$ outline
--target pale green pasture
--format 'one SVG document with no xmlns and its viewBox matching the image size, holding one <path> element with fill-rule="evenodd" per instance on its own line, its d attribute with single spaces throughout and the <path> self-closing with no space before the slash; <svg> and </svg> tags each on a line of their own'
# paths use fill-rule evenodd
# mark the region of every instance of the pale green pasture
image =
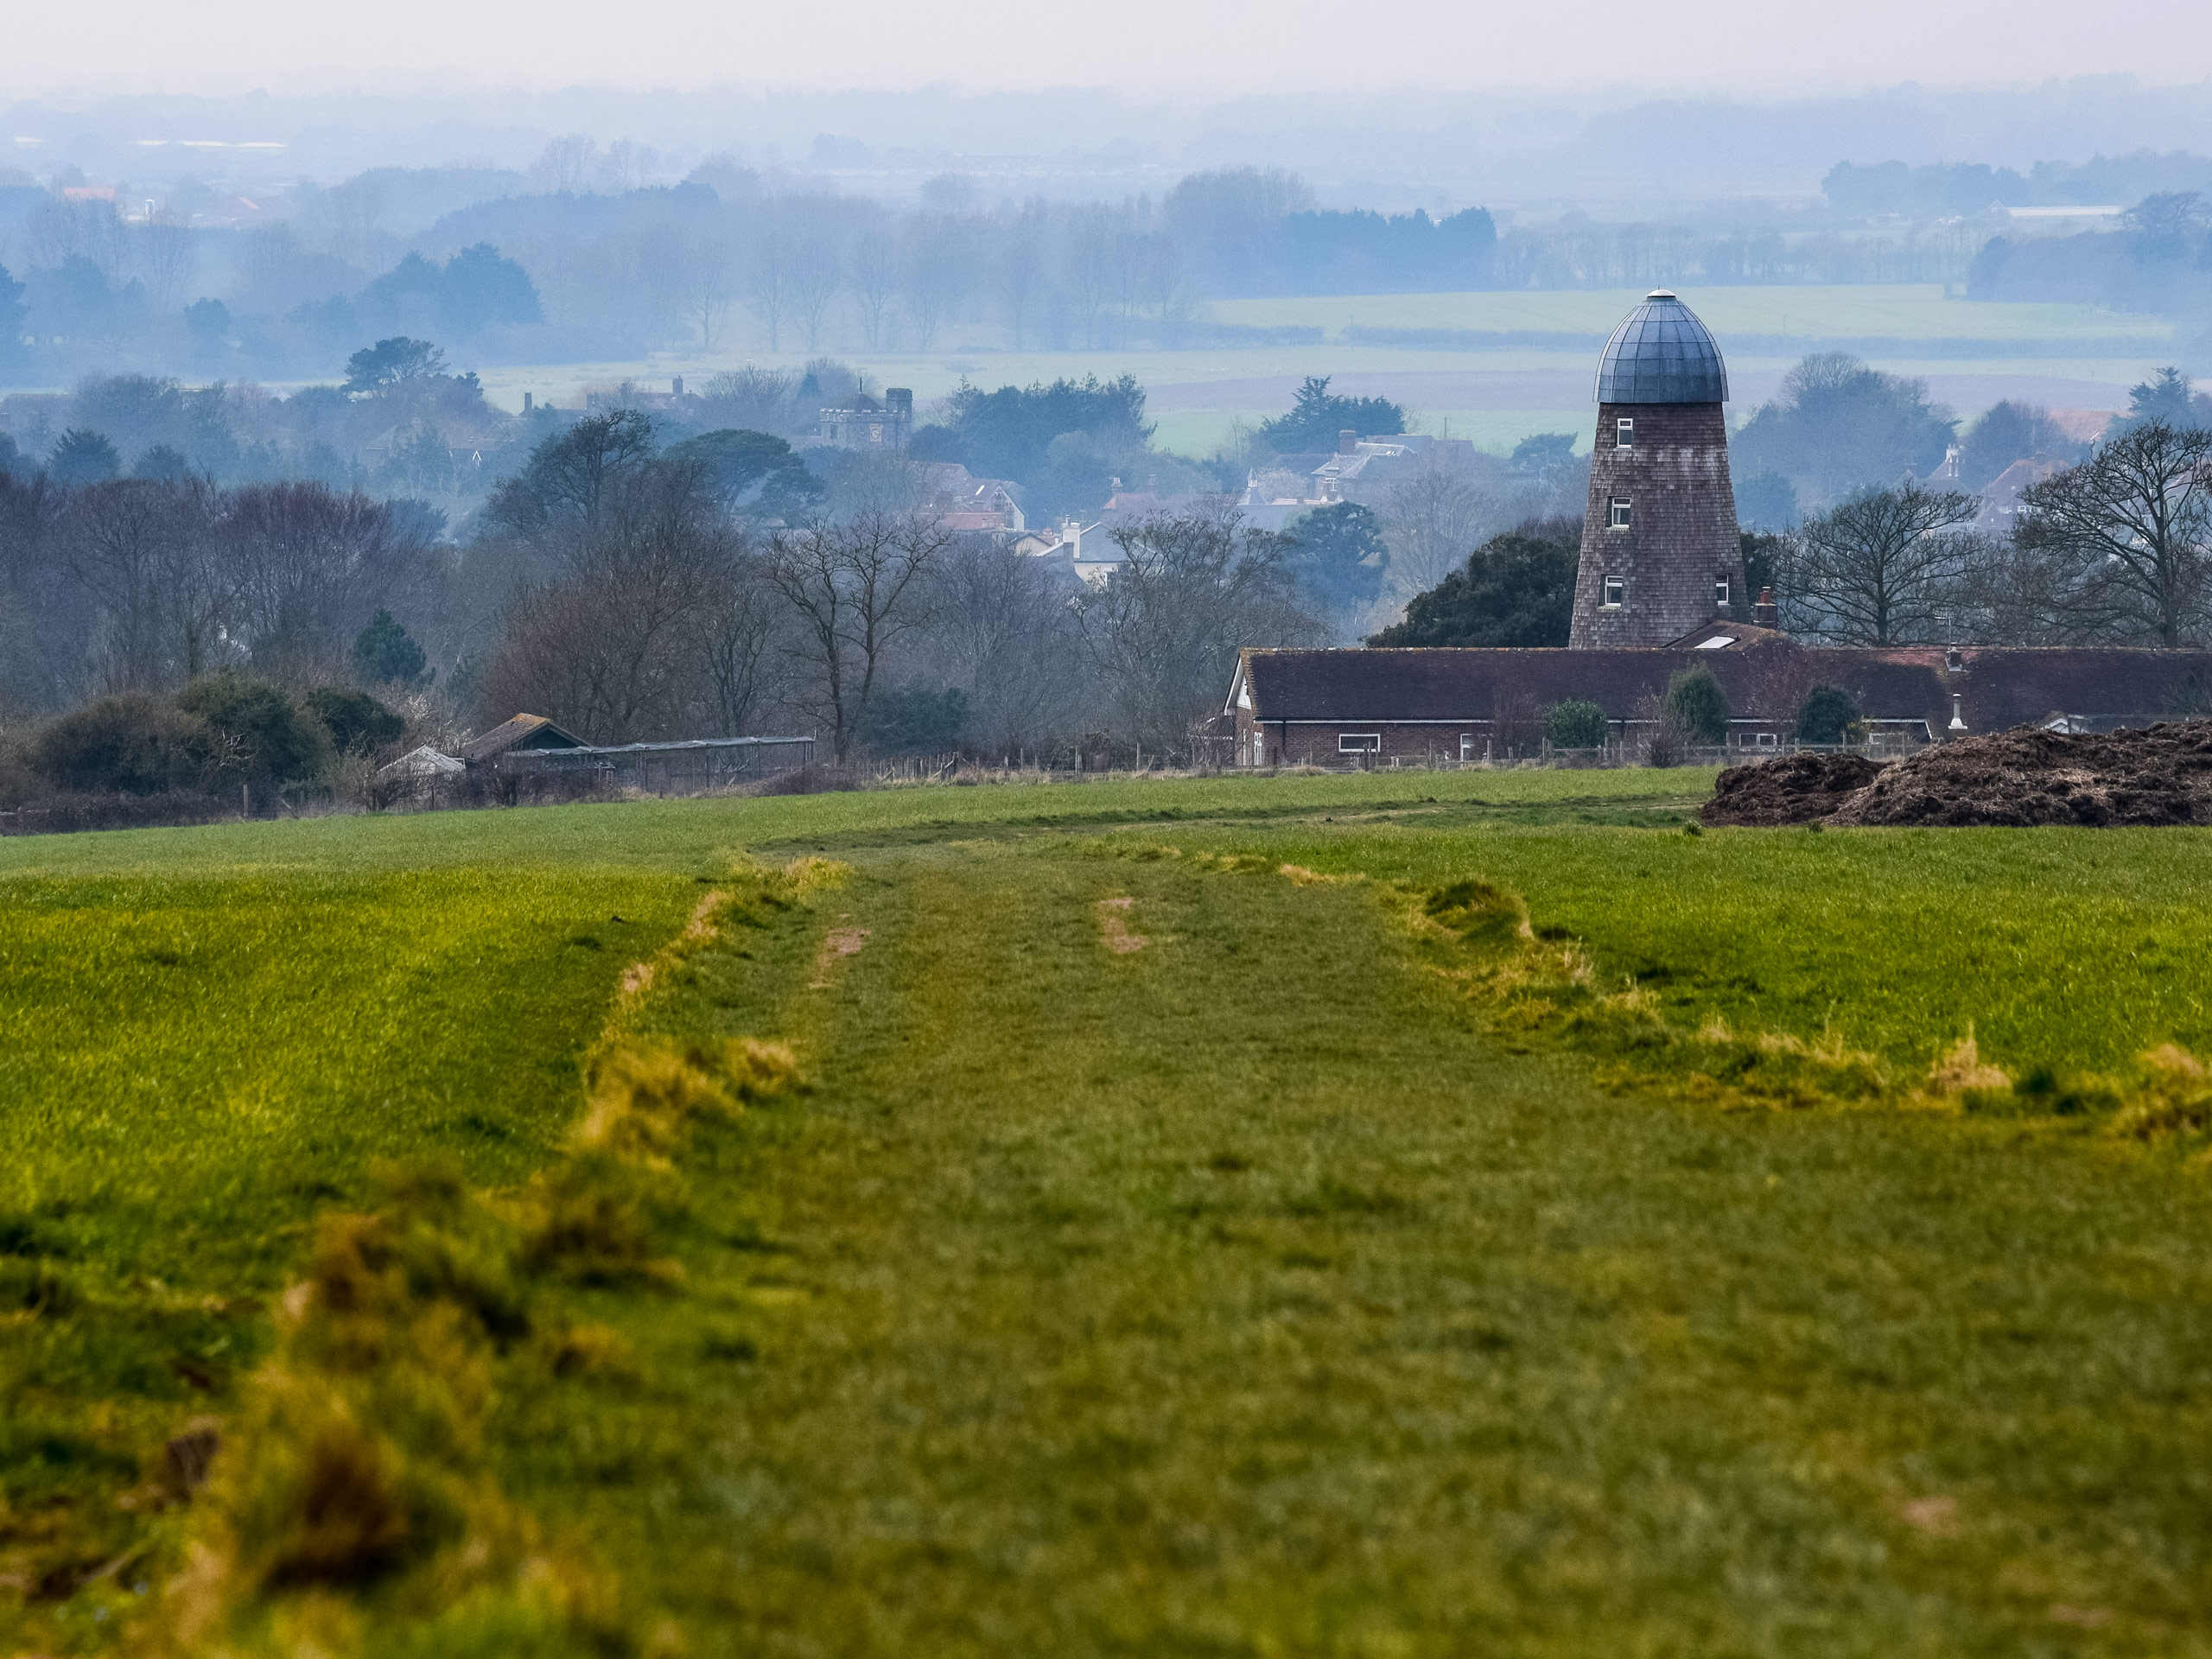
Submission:
<svg viewBox="0 0 2212 1659">
<path fill-rule="evenodd" d="M 1872 336 L 2059 340 L 2118 337 L 2171 339 L 2174 327 L 2164 320 L 2086 305 L 1948 300 L 1940 283 L 1686 288 L 1680 294 L 1717 333 L 1802 334 L 1809 340 Z M 1584 332 L 1609 330 L 1643 295 L 1639 289 L 1541 292 L 1471 292 L 1219 301 L 1211 306 L 1217 321 L 1246 325 L 1319 327 L 1333 333 L 1348 327 Z"/>
</svg>

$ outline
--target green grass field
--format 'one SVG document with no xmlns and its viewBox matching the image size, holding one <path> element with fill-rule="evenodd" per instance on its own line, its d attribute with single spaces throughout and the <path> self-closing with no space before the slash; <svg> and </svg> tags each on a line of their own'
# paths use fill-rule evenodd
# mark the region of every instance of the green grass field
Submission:
<svg viewBox="0 0 2212 1659">
<path fill-rule="evenodd" d="M 231 1411 L 317 1210 L 370 1205 L 373 1160 L 448 1161 L 493 1188 L 548 1160 L 622 964 L 652 953 L 732 859 L 827 855 L 851 868 L 842 884 L 757 906 L 663 978 L 637 1019 L 681 1043 L 747 1035 L 790 1043 L 809 1085 L 696 1133 L 658 1216 L 663 1289 L 578 1282 L 547 1294 L 628 1357 L 594 1370 L 503 1360 L 484 1454 L 508 1497 L 625 1586 L 614 1649 L 716 1654 L 2186 1655 L 2212 1652 L 2212 1576 L 2202 1553 L 2212 1205 L 2190 1135 L 2144 1146 L 2094 1111 L 1696 1104 L 1632 1052 L 1508 1027 L 1450 971 L 1456 946 L 1408 928 L 1388 893 L 1483 878 L 1522 893 L 1540 933 L 1582 942 L 1603 988 L 1647 987 L 1670 1022 L 1840 1039 L 1914 1076 L 1971 1027 L 1998 1066 L 2121 1072 L 2158 1041 L 2210 1049 L 2212 841 L 2195 831 L 1682 832 L 1706 772 L 1408 774 L 992 787 L 242 826 L 0 842 L 0 956 L 9 972 L 0 1242 L 18 1304 L 0 1331 L 0 1651 L 100 1651 L 130 1620 L 135 1567 L 74 1590 L 63 1558 L 158 1560 L 168 1525 L 112 1506 L 183 1417 Z M 344 1651 L 583 1652 L 558 1635 L 406 1647 L 401 1605 L 381 1608 Z"/>
</svg>

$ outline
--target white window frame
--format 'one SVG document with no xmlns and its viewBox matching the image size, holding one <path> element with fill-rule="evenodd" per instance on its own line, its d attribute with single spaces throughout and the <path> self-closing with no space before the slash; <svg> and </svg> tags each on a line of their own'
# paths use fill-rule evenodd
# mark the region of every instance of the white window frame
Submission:
<svg viewBox="0 0 2212 1659">
<path fill-rule="evenodd" d="M 1714 580 L 1714 603 L 1719 607 L 1732 607 L 1732 582 L 1731 578 L 1725 575 L 1718 575 Z"/>
<path fill-rule="evenodd" d="M 1635 435 L 1633 417 L 1617 417 L 1616 448 L 1622 448 L 1635 447 Z"/>
<path fill-rule="evenodd" d="M 1379 753 L 1381 747 L 1380 733 L 1340 733 L 1338 738 L 1338 753 Z"/>
<path fill-rule="evenodd" d="M 1610 499 L 1609 517 L 1609 529 L 1615 531 L 1625 531 L 1632 528 L 1632 502 L 1630 497 L 1617 496 Z"/>
<path fill-rule="evenodd" d="M 1464 762 L 1476 759 L 1476 735 L 1471 733 L 1462 733 L 1459 737 L 1459 759 Z"/>
<path fill-rule="evenodd" d="M 1778 737 L 1775 733 L 1764 731 L 1755 734 L 1752 741 L 1754 747 L 1765 748 L 1771 748 L 1778 747 Z"/>
<path fill-rule="evenodd" d="M 1614 575 L 1605 575 L 1601 580 L 1601 609 L 1615 609 L 1622 607 L 1624 602 L 1625 579 Z"/>
</svg>

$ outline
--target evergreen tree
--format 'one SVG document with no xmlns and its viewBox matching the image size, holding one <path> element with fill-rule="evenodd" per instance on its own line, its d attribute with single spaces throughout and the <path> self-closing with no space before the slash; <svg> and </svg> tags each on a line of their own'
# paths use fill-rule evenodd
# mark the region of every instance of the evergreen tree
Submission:
<svg viewBox="0 0 2212 1659">
<path fill-rule="evenodd" d="M 1730 711 L 1725 693 L 1709 666 L 1700 664 L 1675 672 L 1669 680 L 1663 709 L 1668 723 L 1694 741 L 1716 746 L 1726 741 Z"/>
<path fill-rule="evenodd" d="M 354 671 L 362 680 L 373 684 L 393 684 L 410 689 L 427 684 L 433 675 L 427 671 L 425 652 L 388 610 L 379 609 L 355 639 L 351 652 Z"/>
<path fill-rule="evenodd" d="M 1405 431 L 1405 415 L 1402 407 L 1379 397 L 1354 398 L 1330 393 L 1331 377 L 1306 377 L 1288 413 L 1261 423 L 1255 435 L 1281 454 L 1336 450 L 1342 430 L 1352 429 L 1363 437 L 1398 435 Z"/>
</svg>

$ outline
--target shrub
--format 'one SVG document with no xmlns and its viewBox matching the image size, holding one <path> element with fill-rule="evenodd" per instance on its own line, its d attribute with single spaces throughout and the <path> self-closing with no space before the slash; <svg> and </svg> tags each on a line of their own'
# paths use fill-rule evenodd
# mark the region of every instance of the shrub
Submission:
<svg viewBox="0 0 2212 1659">
<path fill-rule="evenodd" d="M 1665 720 L 1692 741 L 1718 745 L 1726 740 L 1729 709 L 1726 695 L 1709 667 L 1698 664 L 1676 672 L 1669 680 L 1664 704 Z"/>
<path fill-rule="evenodd" d="M 405 728 L 402 718 L 368 694 L 332 687 L 321 687 L 308 692 L 305 699 L 306 709 L 326 728 L 334 747 L 342 753 L 366 753 L 398 738 Z"/>
<path fill-rule="evenodd" d="M 1645 763 L 1651 767 L 1668 768 L 1683 764 L 1687 757 L 1687 739 L 1681 728 L 1669 723 L 1663 722 L 1652 731 L 1645 744 L 1644 755 Z"/>
<path fill-rule="evenodd" d="M 1554 747 L 1573 749 L 1597 748 L 1605 743 L 1609 728 L 1602 708 L 1595 702 L 1585 700 L 1568 700 L 1550 705 L 1544 712 L 1546 738 Z"/>
<path fill-rule="evenodd" d="M 203 726 L 198 720 L 141 694 L 123 694 L 103 698 L 55 720 L 41 731 L 31 745 L 31 765 L 54 788 L 86 792 L 117 792 L 146 795 L 188 786 L 201 772 Z"/>
<path fill-rule="evenodd" d="M 232 779 L 280 783 L 306 779 L 318 775 L 331 760 L 330 739 L 321 721 L 302 712 L 279 687 L 226 671 L 190 683 L 176 698 L 177 707 L 204 722 L 206 751 L 211 769 Z"/>
<path fill-rule="evenodd" d="M 1820 744 L 1843 743 L 1862 718 L 1862 710 L 1850 692 L 1836 686 L 1823 684 L 1813 687 L 1805 696 L 1797 715 L 1796 736 L 1801 741 Z"/>
<path fill-rule="evenodd" d="M 26 733 L 0 734 L 0 809 L 19 807 L 43 794 L 45 783 L 35 765 L 31 735 Z"/>
</svg>

